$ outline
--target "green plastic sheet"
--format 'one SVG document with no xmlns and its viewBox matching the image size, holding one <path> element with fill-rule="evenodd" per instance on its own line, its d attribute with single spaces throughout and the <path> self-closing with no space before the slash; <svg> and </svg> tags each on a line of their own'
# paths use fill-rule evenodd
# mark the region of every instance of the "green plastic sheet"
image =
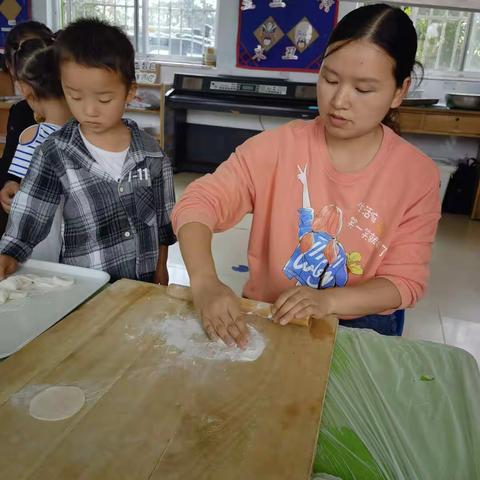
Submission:
<svg viewBox="0 0 480 480">
<path fill-rule="evenodd" d="M 480 479 L 480 373 L 475 359 L 464 350 L 436 343 L 381 336 L 373 331 L 339 327 L 335 346 L 314 465 L 315 479 L 367 480 L 394 479 L 422 480 L 461 479 L 469 480 Z"/>
</svg>

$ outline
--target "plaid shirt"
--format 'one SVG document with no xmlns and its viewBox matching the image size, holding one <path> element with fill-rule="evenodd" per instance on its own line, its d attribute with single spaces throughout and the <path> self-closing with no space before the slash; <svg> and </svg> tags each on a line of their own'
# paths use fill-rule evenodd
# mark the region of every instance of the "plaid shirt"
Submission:
<svg viewBox="0 0 480 480">
<path fill-rule="evenodd" d="M 47 236 L 57 208 L 63 195 L 64 201 L 64 242 L 60 259 L 62 263 L 106 271 L 113 279 L 124 278 L 152 281 L 159 254 L 159 245 L 170 245 L 176 241 L 170 222 L 170 216 L 175 200 L 171 163 L 161 150 L 154 138 L 141 131 L 134 121 L 124 120 L 131 131 L 131 144 L 124 164 L 120 181 L 116 181 L 100 168 L 85 147 L 78 128 L 78 122 L 71 120 L 61 129 L 53 134 L 35 151 L 30 168 L 14 200 L 7 230 L 0 242 L 0 252 L 23 262 L 31 255 L 33 247 Z"/>
</svg>

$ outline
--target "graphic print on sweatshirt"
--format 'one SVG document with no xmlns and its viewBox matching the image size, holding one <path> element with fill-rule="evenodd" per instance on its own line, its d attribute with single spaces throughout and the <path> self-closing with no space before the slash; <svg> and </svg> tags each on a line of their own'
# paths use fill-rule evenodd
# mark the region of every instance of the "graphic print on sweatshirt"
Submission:
<svg viewBox="0 0 480 480">
<path fill-rule="evenodd" d="M 348 279 L 348 270 L 356 275 L 364 273 L 361 267 L 361 255 L 357 251 L 347 254 L 343 245 L 337 240 L 343 226 L 343 212 L 339 207 L 333 204 L 325 205 L 319 212 L 311 207 L 307 181 L 307 165 L 303 169 L 299 165 L 297 177 L 303 186 L 303 192 L 302 207 L 298 211 L 299 226 L 298 231 L 298 243 L 292 255 L 285 265 L 283 270 L 288 279 L 296 279 L 297 285 L 308 286 L 314 288 L 344 287 Z"/>
</svg>

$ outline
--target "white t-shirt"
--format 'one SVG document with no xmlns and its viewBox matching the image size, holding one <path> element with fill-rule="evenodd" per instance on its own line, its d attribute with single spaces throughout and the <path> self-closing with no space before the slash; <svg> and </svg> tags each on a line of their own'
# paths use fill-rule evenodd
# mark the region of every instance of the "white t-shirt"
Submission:
<svg viewBox="0 0 480 480">
<path fill-rule="evenodd" d="M 129 147 L 123 151 L 117 152 L 113 152 L 102 149 L 94 145 L 86 139 L 79 126 L 78 129 L 87 149 L 94 159 L 104 171 L 114 179 L 114 180 L 119 181 L 121 177 L 122 170 L 129 148 Z"/>
</svg>

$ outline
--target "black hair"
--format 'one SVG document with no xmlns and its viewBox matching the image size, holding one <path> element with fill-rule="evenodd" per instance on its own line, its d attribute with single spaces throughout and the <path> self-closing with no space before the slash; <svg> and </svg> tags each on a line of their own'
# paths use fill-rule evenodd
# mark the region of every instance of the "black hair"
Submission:
<svg viewBox="0 0 480 480">
<path fill-rule="evenodd" d="M 333 31 L 329 39 L 327 47 L 338 44 L 327 52 L 324 58 L 351 42 L 362 39 L 368 40 L 386 52 L 394 61 L 393 75 L 398 88 L 402 86 L 405 79 L 409 77 L 416 78 L 415 67 L 421 71 L 418 80 L 419 84 L 424 73 L 422 65 L 416 61 L 417 43 L 417 35 L 414 25 L 410 18 L 402 9 L 384 4 L 374 4 L 355 9 L 342 18 Z M 391 110 L 382 122 L 399 132 L 396 110 Z"/>
<path fill-rule="evenodd" d="M 13 64 L 13 57 L 16 51 L 24 40 L 31 38 L 40 38 L 44 39 L 53 37 L 53 32 L 45 24 L 35 21 L 27 21 L 17 25 L 10 30 L 6 38 L 4 51 L 5 59 L 5 68 L 11 68 Z"/>
<path fill-rule="evenodd" d="M 135 55 L 133 46 L 125 33 L 120 28 L 94 18 L 82 18 L 67 26 L 58 36 L 58 42 L 59 64 L 70 60 L 87 67 L 107 69 L 118 73 L 128 89 L 135 81 Z"/>
<path fill-rule="evenodd" d="M 63 94 L 58 67 L 57 57 L 54 45 L 54 39 L 51 37 L 47 39 L 31 38 L 23 41 L 13 55 L 12 67 L 15 80 L 24 82 L 31 86 L 36 97 L 40 99 L 58 98 L 62 98 Z"/>
</svg>

